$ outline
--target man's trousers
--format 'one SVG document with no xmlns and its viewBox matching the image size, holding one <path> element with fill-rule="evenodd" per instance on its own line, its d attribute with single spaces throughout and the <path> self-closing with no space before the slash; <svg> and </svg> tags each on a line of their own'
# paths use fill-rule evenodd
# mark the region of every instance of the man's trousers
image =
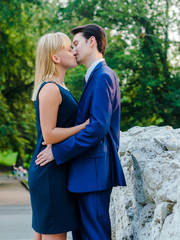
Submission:
<svg viewBox="0 0 180 240">
<path fill-rule="evenodd" d="M 107 190 L 103 191 L 84 193 L 76 193 L 81 217 L 81 221 L 79 229 L 75 231 L 73 231 L 73 240 L 111 240 L 111 227 L 109 213 L 110 196 L 111 194 L 112 188 Z"/>
</svg>

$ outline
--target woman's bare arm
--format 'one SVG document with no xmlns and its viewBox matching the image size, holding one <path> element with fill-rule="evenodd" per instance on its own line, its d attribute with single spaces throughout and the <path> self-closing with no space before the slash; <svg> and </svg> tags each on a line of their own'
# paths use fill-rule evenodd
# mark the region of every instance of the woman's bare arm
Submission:
<svg viewBox="0 0 180 240">
<path fill-rule="evenodd" d="M 45 85 L 44 85 L 39 94 L 39 103 L 40 119 L 40 123 L 43 137 L 46 144 L 52 144 L 60 142 L 79 132 L 81 130 L 85 128 L 85 126 L 89 123 L 88 119 L 85 123 L 72 127 L 68 128 L 64 128 L 56 127 L 58 110 L 59 108 L 59 103 L 60 105 L 62 101 L 62 97 L 61 94 L 57 85 L 53 83 L 49 83 Z M 61 117 L 63 118 L 63 114 Z"/>
</svg>

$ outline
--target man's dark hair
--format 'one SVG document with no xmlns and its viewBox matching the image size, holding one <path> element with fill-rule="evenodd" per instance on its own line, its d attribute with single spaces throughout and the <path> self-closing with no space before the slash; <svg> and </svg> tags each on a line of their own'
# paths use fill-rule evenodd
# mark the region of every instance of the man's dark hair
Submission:
<svg viewBox="0 0 180 240">
<path fill-rule="evenodd" d="M 92 36 L 94 36 L 97 42 L 97 47 L 98 51 L 104 55 L 106 47 L 107 47 L 107 39 L 105 30 L 100 26 L 95 24 L 89 24 L 81 26 L 72 29 L 71 32 L 74 35 L 78 33 L 82 32 L 84 37 L 87 39 L 88 39 Z"/>
</svg>

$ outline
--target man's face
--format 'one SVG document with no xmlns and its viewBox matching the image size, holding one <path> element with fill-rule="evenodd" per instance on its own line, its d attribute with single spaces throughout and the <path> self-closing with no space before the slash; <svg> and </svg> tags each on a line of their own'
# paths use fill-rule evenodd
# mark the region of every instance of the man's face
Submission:
<svg viewBox="0 0 180 240">
<path fill-rule="evenodd" d="M 91 49 L 90 45 L 89 40 L 88 40 L 82 35 L 84 34 L 80 32 L 75 35 L 74 34 L 73 43 L 73 54 L 75 55 L 77 63 L 80 65 L 82 64 L 86 64 L 88 62 L 88 58 L 89 58 L 91 53 Z"/>
</svg>

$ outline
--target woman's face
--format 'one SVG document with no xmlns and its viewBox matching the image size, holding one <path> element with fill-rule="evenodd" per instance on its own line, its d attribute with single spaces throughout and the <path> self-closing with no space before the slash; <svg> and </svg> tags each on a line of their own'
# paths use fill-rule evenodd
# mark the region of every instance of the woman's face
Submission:
<svg viewBox="0 0 180 240">
<path fill-rule="evenodd" d="M 56 56 L 60 59 L 60 63 L 59 64 L 63 67 L 68 69 L 69 68 L 76 67 L 77 65 L 76 59 L 72 52 L 72 48 L 70 44 L 68 47 L 67 45 L 67 47 L 56 52 Z"/>
</svg>

